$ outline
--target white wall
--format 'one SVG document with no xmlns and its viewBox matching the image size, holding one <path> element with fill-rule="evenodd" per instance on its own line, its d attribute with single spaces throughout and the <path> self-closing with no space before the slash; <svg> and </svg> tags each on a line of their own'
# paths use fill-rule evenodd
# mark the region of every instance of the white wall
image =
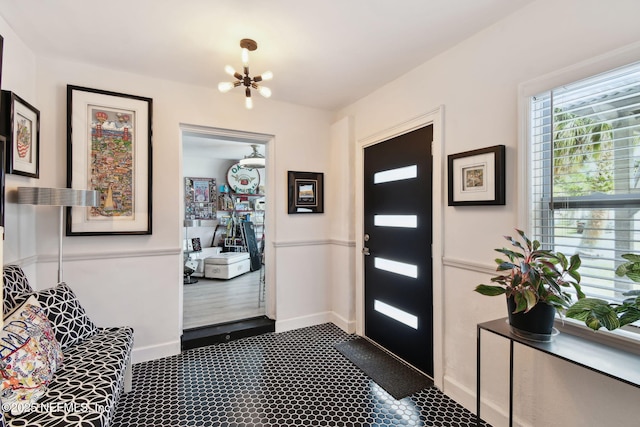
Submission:
<svg viewBox="0 0 640 427">
<path fill-rule="evenodd" d="M 500 144 L 507 146 L 507 205 L 502 207 L 444 207 L 444 281 L 440 283 L 444 296 L 444 391 L 475 412 L 475 387 L 476 323 L 506 316 L 504 300 L 484 297 L 472 291 L 476 285 L 490 278 L 493 270 L 494 248 L 503 246 L 503 236 L 518 226 L 517 114 L 518 84 L 640 40 L 640 27 L 636 24 L 640 11 L 640 3 L 634 0 L 614 0 L 605 3 L 597 0 L 540 0 L 417 68 L 336 114 L 335 123 L 350 116 L 354 127 L 353 143 L 444 105 L 444 157 L 433 161 L 444 161 L 449 154 Z M 631 426 L 638 422 L 633 415 L 638 399 L 638 390 L 591 372 L 525 349 L 516 348 L 516 425 L 547 426 L 608 425 Z M 489 357 L 484 357 L 483 415 L 495 426 L 506 425 L 508 381 L 508 345 L 498 340 L 486 339 Z"/>
<path fill-rule="evenodd" d="M 33 210 L 22 208 L 18 216 L 18 205 L 11 202 L 15 196 L 10 190 L 20 186 L 29 186 L 38 181 L 31 178 L 15 175 L 6 175 L 5 233 L 4 248 L 4 260 L 35 257 L 36 237 L 38 230 L 35 230 L 34 215 Z M 35 71 L 36 73 L 36 60 L 34 55 L 21 41 L 5 21 L 0 18 L 0 32 L 4 39 L 2 79 L 2 89 L 14 92 L 33 105 L 37 104 Z M 35 274 L 35 267 L 27 265 L 24 270 L 31 274 Z"/>
<path fill-rule="evenodd" d="M 356 247 L 354 239 L 355 229 L 355 219 L 354 208 L 355 202 L 353 124 L 348 116 L 332 125 L 331 131 L 330 150 L 332 173 L 325 176 L 326 185 L 329 190 L 326 194 L 327 203 L 331 208 L 329 215 L 331 219 L 329 234 L 332 247 L 330 262 L 328 289 L 330 296 L 332 315 L 332 322 L 349 332 L 355 332 L 355 272 L 353 262 Z"/>
<path fill-rule="evenodd" d="M 273 181 L 274 225 L 267 242 L 279 264 L 287 264 L 281 270 L 274 265 L 267 265 L 272 288 L 277 282 L 276 309 L 277 322 L 305 325 L 329 311 L 325 287 L 328 215 L 290 216 L 286 214 L 286 170 L 328 171 L 328 150 L 330 114 L 322 111 L 263 99 L 250 111 L 246 110 L 239 95 L 218 93 L 216 89 L 198 87 L 47 57 L 37 57 L 14 36 L 7 23 L 0 19 L 0 30 L 6 39 L 2 89 L 14 90 L 41 111 L 41 174 L 39 180 L 8 176 L 7 189 L 9 195 L 20 185 L 49 186 L 66 186 L 66 85 L 71 84 L 153 98 L 153 234 L 140 236 L 76 236 L 64 238 L 65 279 L 72 287 L 94 321 L 100 325 L 129 325 L 135 328 L 134 362 L 178 353 L 181 323 L 182 261 L 180 251 L 183 235 L 180 192 L 183 174 L 180 123 L 276 135 L 272 151 Z M 17 205 L 9 199 L 6 218 L 5 263 L 18 262 L 24 265 L 35 288 L 44 288 L 55 284 L 58 210 Z M 289 252 L 277 249 L 291 241 L 304 243 L 296 249 L 296 255 L 319 262 L 288 262 Z M 297 298 L 301 291 L 310 298 L 301 301 Z"/>
</svg>

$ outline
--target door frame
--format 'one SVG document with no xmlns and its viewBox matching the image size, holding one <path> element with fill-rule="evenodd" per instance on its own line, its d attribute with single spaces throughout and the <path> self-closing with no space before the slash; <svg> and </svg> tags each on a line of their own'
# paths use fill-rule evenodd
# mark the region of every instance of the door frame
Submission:
<svg viewBox="0 0 640 427">
<path fill-rule="evenodd" d="M 179 127 L 180 157 L 179 162 L 180 176 L 183 176 L 182 166 L 183 162 L 182 156 L 184 150 L 182 137 L 184 132 L 192 132 L 210 136 L 214 138 L 231 140 L 247 144 L 248 148 L 250 143 L 264 145 L 266 157 L 266 196 L 272 202 L 267 202 L 265 208 L 265 227 L 267 231 L 265 236 L 265 314 L 271 319 L 276 319 L 276 309 L 275 252 L 274 247 L 276 218 L 277 213 L 275 203 L 273 203 L 276 193 L 276 178 L 275 174 L 276 166 L 276 152 L 275 135 L 197 125 L 180 123 Z M 183 285 L 181 285 L 179 299 L 179 327 L 182 334 L 183 328 L 184 305 L 183 300 Z M 184 200 L 184 186 L 180 185 L 180 200 Z M 184 204 L 180 203 L 180 218 L 184 218 Z M 180 246 L 182 247 L 182 236 Z"/>
<path fill-rule="evenodd" d="M 445 175 L 443 145 L 443 119 L 444 107 L 440 106 L 436 109 L 363 138 L 357 140 L 357 147 L 355 155 L 355 184 L 356 188 L 355 213 L 355 287 L 356 333 L 364 337 L 364 262 L 361 250 L 364 245 L 364 149 L 371 146 L 428 125 L 433 125 L 433 142 L 432 146 L 433 166 L 433 184 L 432 188 L 433 216 L 432 228 L 433 232 L 432 256 L 433 261 L 433 334 L 434 382 L 438 388 L 443 389 L 444 379 L 443 356 L 444 352 L 443 315 L 444 294 L 443 289 L 443 269 L 442 260 L 444 251 L 443 232 Z"/>
</svg>

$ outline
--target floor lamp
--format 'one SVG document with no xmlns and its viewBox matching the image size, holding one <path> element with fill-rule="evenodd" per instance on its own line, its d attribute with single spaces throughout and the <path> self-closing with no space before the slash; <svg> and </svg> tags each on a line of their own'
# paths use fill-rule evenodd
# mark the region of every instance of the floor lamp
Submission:
<svg viewBox="0 0 640 427">
<path fill-rule="evenodd" d="M 72 206 L 87 207 L 98 206 L 99 201 L 98 192 L 94 190 L 80 190 L 68 188 L 52 188 L 30 187 L 18 187 L 18 204 L 25 204 L 47 206 L 60 206 L 59 235 L 58 272 L 58 282 L 63 282 L 62 256 L 63 252 L 64 214 L 64 208 Z"/>
</svg>

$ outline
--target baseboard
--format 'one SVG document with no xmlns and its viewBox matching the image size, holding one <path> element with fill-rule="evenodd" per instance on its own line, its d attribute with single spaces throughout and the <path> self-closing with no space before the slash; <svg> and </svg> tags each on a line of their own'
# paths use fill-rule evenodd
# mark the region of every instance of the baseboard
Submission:
<svg viewBox="0 0 640 427">
<path fill-rule="evenodd" d="M 355 333 L 356 328 L 356 324 L 355 320 L 348 320 L 341 316 L 335 312 L 331 312 L 331 322 L 340 328 L 347 333 L 351 334 Z"/>
<path fill-rule="evenodd" d="M 474 414 L 476 413 L 476 392 L 445 375 L 444 380 L 444 388 L 443 392 L 458 403 Z M 481 418 L 485 421 L 492 425 L 509 425 L 508 413 L 501 408 L 497 407 L 494 402 L 488 401 L 484 397 L 482 401 Z M 526 427 L 531 427 L 527 424 L 523 424 L 519 421 L 515 425 Z"/>
<path fill-rule="evenodd" d="M 281 320 L 277 319 L 276 322 L 276 328 L 275 332 L 278 333 L 297 329 L 321 324 L 325 323 L 332 322 L 332 313 L 327 311 L 310 315 L 304 316 Z"/>
<path fill-rule="evenodd" d="M 132 363 L 134 364 L 158 359 L 179 354 L 181 351 L 181 345 L 180 340 L 177 340 L 156 345 L 138 348 L 134 348 L 132 352 Z"/>
</svg>

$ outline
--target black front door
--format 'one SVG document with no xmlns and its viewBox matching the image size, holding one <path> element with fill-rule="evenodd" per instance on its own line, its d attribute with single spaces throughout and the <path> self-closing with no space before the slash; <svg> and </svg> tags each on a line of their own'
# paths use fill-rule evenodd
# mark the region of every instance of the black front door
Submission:
<svg viewBox="0 0 640 427">
<path fill-rule="evenodd" d="M 365 336 L 427 374 L 433 377 L 432 272 L 432 162 L 431 145 L 433 138 L 433 126 L 429 125 L 364 149 L 364 208 L 365 328 Z"/>
</svg>

